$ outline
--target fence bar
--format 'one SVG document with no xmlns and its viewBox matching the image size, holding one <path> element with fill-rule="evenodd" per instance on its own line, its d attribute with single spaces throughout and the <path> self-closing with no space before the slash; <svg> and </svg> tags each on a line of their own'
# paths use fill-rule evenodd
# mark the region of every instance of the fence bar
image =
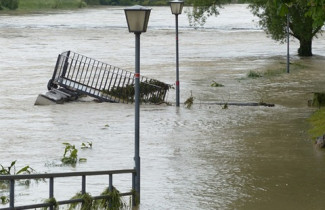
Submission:
<svg viewBox="0 0 325 210">
<path fill-rule="evenodd" d="M 49 184 L 49 198 L 54 198 L 54 178 L 52 177 L 48 180 L 50 181 Z M 53 210 L 53 205 L 52 205 L 48 208 L 51 210 Z"/>
<path fill-rule="evenodd" d="M 86 177 L 84 174 L 82 177 L 82 194 L 85 194 L 86 192 Z"/>
<path fill-rule="evenodd" d="M 15 181 L 16 180 L 12 179 L 10 181 L 10 207 L 13 208 L 14 208 L 14 204 L 15 190 Z"/>
<path fill-rule="evenodd" d="M 113 189 L 113 176 L 111 173 L 109 176 L 109 191 L 112 191 Z"/>
<path fill-rule="evenodd" d="M 135 187 L 136 183 L 135 185 L 136 179 L 136 173 L 132 173 L 132 187 L 133 191 L 132 196 L 132 205 L 135 206 L 136 206 L 136 198 Z"/>
<path fill-rule="evenodd" d="M 9 198 L 10 200 L 9 207 L 4 208 L 0 208 L 2 210 L 11 210 L 16 209 L 14 210 L 25 209 L 33 209 L 37 208 L 48 207 L 52 210 L 54 207 L 52 202 L 45 203 L 40 203 L 36 204 L 19 206 L 15 206 L 15 180 L 28 179 L 49 179 L 49 198 L 54 198 L 54 178 L 61 177 L 71 177 L 82 176 L 82 194 L 86 193 L 86 176 L 103 175 L 109 175 L 109 190 L 112 191 L 113 189 L 113 174 L 132 174 L 132 189 L 134 189 L 134 177 L 136 173 L 135 169 L 126 169 L 124 170 L 97 171 L 76 172 L 58 173 L 32 174 L 8 175 L 0 175 L 0 181 L 4 181 L 6 180 L 10 182 L 10 191 Z M 69 200 L 57 201 L 58 205 L 68 204 L 78 202 L 82 202 L 82 199 L 75 199 Z M 126 192 L 124 193 L 120 193 L 121 196 L 131 196 L 134 201 L 134 192 Z M 100 199 L 107 198 L 107 196 L 94 196 L 93 199 Z"/>
</svg>

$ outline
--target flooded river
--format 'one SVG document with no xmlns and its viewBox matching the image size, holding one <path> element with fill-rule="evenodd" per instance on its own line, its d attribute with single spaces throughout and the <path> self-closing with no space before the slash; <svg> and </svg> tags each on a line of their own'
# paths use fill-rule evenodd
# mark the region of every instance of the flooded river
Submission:
<svg viewBox="0 0 325 210">
<path fill-rule="evenodd" d="M 205 27 L 196 29 L 190 27 L 185 13 L 179 16 L 180 72 L 181 102 L 185 101 L 191 94 L 195 97 L 195 104 L 190 108 L 161 105 L 141 105 L 140 145 L 141 167 L 141 209 L 291 209 L 324 209 L 325 184 L 322 180 L 325 176 L 325 152 L 315 148 L 307 132 L 309 125 L 306 120 L 315 109 L 307 107 L 312 92 L 325 90 L 325 37 L 321 36 L 313 42 L 313 57 L 302 59 L 296 56 L 298 41 L 291 40 L 291 73 L 252 79 L 246 77 L 249 70 L 260 71 L 276 70 L 285 67 L 286 46 L 273 41 L 256 25 L 257 19 L 250 14 L 245 5 L 230 5 L 221 10 L 221 16 L 209 18 Z M 45 93 L 47 82 L 51 78 L 58 53 L 71 50 L 130 71 L 134 69 L 134 35 L 128 32 L 123 7 L 101 7 L 70 11 L 55 11 L 30 14 L 0 14 L 0 88 L 0 164 L 8 166 L 13 160 L 17 160 L 17 169 L 29 165 L 38 172 L 54 172 L 123 169 L 133 168 L 134 134 L 134 106 L 129 104 L 96 103 L 90 97 L 62 105 L 40 106 L 33 105 L 39 93 Z M 175 39 L 174 18 L 168 7 L 153 7 L 147 32 L 141 35 L 141 74 L 171 84 L 175 84 Z M 64 151 L 63 142 L 68 142 L 80 148 L 81 143 L 90 141 L 94 144 L 92 150 L 79 150 L 79 156 L 87 159 L 86 163 L 79 164 L 75 167 L 57 166 Z M 32 183 L 29 187 L 17 186 L 16 204 L 32 203 L 48 198 L 47 183 Z M 55 197 L 60 200 L 69 198 L 80 190 L 80 180 L 58 180 L 55 187 Z M 229 106 L 227 110 L 212 102 L 262 102 L 275 103 L 275 107 L 265 107 Z M 103 190 L 103 178 L 90 179 L 88 188 L 94 196 Z M 130 190 L 129 177 L 116 178 L 117 189 Z M 175 103 L 175 90 L 170 90 L 167 101 Z M 210 87 L 213 81 L 223 84 L 220 88 Z M 6 195 L 6 189 L 0 189 L 0 195 Z"/>
</svg>

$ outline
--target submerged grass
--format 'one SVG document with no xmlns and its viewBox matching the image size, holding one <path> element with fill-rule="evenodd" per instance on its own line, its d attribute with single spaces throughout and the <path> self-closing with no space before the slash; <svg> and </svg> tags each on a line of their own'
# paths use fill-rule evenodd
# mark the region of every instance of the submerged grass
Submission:
<svg viewBox="0 0 325 210">
<path fill-rule="evenodd" d="M 254 79 L 264 77 L 269 77 L 278 76 L 283 74 L 286 73 L 286 63 L 282 62 L 280 62 L 280 67 L 272 69 L 267 69 L 263 71 L 259 71 L 251 70 L 247 73 L 247 78 L 251 78 Z M 306 68 L 309 67 L 305 65 L 300 63 L 301 62 L 297 62 L 293 63 L 290 63 L 290 71 L 291 71 L 301 70 Z"/>
<path fill-rule="evenodd" d="M 309 132 L 313 139 L 317 139 L 316 138 L 325 134 L 325 108 L 321 108 L 314 113 L 313 114 L 308 120 L 312 126 L 312 127 L 309 131 Z"/>
</svg>

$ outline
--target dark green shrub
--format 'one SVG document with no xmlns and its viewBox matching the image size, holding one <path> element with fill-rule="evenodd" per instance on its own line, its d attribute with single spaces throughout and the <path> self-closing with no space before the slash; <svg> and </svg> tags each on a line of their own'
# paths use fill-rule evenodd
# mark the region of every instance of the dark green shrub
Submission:
<svg viewBox="0 0 325 210">
<path fill-rule="evenodd" d="M 19 4 L 19 0 L 0 0 L 0 8 L 6 8 L 12 10 L 13 10 L 17 9 Z"/>
<path fill-rule="evenodd" d="M 87 4 L 88 5 L 100 5 L 100 0 L 85 0 L 85 1 Z"/>
</svg>

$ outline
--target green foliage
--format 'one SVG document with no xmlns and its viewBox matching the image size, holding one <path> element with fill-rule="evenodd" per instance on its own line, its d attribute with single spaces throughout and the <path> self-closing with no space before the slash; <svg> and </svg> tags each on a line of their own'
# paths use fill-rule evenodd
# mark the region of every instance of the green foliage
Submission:
<svg viewBox="0 0 325 210">
<path fill-rule="evenodd" d="M 223 87 L 225 86 L 221 84 L 216 82 L 217 81 L 213 81 L 211 85 L 209 86 L 214 87 Z"/>
<path fill-rule="evenodd" d="M 187 15 L 191 26 L 202 26 L 206 23 L 206 19 L 211 16 L 214 15 L 216 16 L 220 14 L 219 13 L 218 9 L 221 8 L 222 3 L 223 4 L 227 2 L 223 0 L 189 0 L 187 3 L 193 6 L 192 10 L 191 11 L 187 11 Z"/>
<path fill-rule="evenodd" d="M 250 4 L 250 8 L 254 15 L 260 18 L 259 24 L 265 29 L 266 33 L 274 39 L 283 43 L 286 41 L 286 32 L 287 20 L 286 15 L 290 13 L 290 35 L 299 40 L 300 46 L 297 53 L 301 56 L 312 56 L 312 40 L 321 29 L 324 24 L 325 18 L 325 13 L 324 0 L 294 0 L 249 0 Z M 219 13 L 219 8 L 224 4 L 232 2 L 228 0 L 189 0 L 187 3 L 193 6 L 192 10 L 187 12 L 189 17 L 190 25 L 196 26 L 205 24 L 207 17 L 214 15 L 217 16 Z"/>
<path fill-rule="evenodd" d="M 15 10 L 17 9 L 19 4 L 19 0 L 0 0 L 0 10 L 4 8 L 11 10 Z"/>
<path fill-rule="evenodd" d="M 262 74 L 259 72 L 250 70 L 248 74 L 247 75 L 248 78 L 253 78 L 253 79 L 262 77 Z"/>
<path fill-rule="evenodd" d="M 0 164 L 0 175 L 12 175 L 27 174 L 31 174 L 36 172 L 34 169 L 29 166 L 28 165 L 23 167 L 17 171 L 15 166 L 17 161 L 15 160 L 16 161 L 12 161 L 9 167 L 4 167 L 4 166 Z M 0 189 L 7 189 L 9 186 L 8 187 L 9 183 L 8 181 L 0 181 Z M 30 183 L 30 180 L 28 179 L 26 180 L 19 180 L 20 182 L 20 184 L 27 185 L 27 187 Z M 40 180 L 45 181 L 44 179 L 35 179 L 36 183 L 37 182 Z"/>
<path fill-rule="evenodd" d="M 309 131 L 313 139 L 314 139 L 325 134 L 325 108 L 321 108 L 314 113 L 313 114 L 308 120 L 312 127 Z"/>
<path fill-rule="evenodd" d="M 76 149 L 75 145 L 71 145 L 70 143 L 63 143 L 65 146 L 64 154 L 63 155 L 63 159 L 62 157 L 61 161 L 63 164 L 72 165 L 74 166 L 78 161 L 80 162 L 84 162 L 87 160 L 84 158 L 79 158 L 79 161 L 78 158 L 78 149 Z"/>
<path fill-rule="evenodd" d="M 85 210 L 96 209 L 92 207 L 94 206 L 93 205 L 94 201 L 92 197 L 89 193 L 85 193 L 83 194 L 80 192 L 74 196 L 70 199 L 81 199 L 83 200 L 82 203 L 78 202 L 70 204 L 69 209 L 70 210 L 76 209 L 76 208 L 81 210 Z"/>
<path fill-rule="evenodd" d="M 100 0 L 85 0 L 85 2 L 89 5 L 100 5 Z"/>
<path fill-rule="evenodd" d="M 155 104 L 162 103 L 166 92 L 171 88 L 171 85 L 166 84 L 157 80 L 152 79 L 144 82 L 140 82 L 140 101 L 146 103 L 151 103 Z M 123 101 L 134 102 L 135 89 L 134 84 L 130 84 L 122 87 L 115 87 L 109 90 L 102 90 L 101 93 L 109 95 L 118 98 Z"/>
<path fill-rule="evenodd" d="M 224 106 L 223 104 L 222 109 L 228 109 L 228 103 L 224 103 Z"/>
<path fill-rule="evenodd" d="M 59 208 L 58 202 L 57 202 L 55 198 L 49 198 L 45 200 L 45 203 L 50 203 L 53 207 L 54 210 L 58 210 Z M 46 210 L 50 208 L 49 207 L 46 207 L 42 208 L 42 210 Z"/>
<path fill-rule="evenodd" d="M 90 142 L 84 143 L 84 141 L 81 145 L 81 149 L 91 149 L 92 147 L 92 142 Z"/>
<path fill-rule="evenodd" d="M 277 76 L 282 74 L 286 72 L 286 69 L 284 68 L 280 68 L 278 69 L 267 69 L 264 73 L 263 71 L 263 76 L 268 77 Z"/>
<path fill-rule="evenodd" d="M 297 53 L 301 56 L 312 56 L 312 40 L 317 34 L 321 29 L 321 25 L 317 24 L 315 26 L 315 20 L 310 16 L 306 15 L 310 9 L 309 2 L 308 0 L 287 1 L 279 0 L 272 1 L 264 0 L 252 0 L 250 7 L 253 14 L 260 18 L 259 24 L 265 29 L 266 33 L 274 39 L 283 43 L 286 39 L 286 33 L 287 21 L 286 14 L 289 14 L 289 19 L 290 35 L 294 37 L 299 40 L 300 46 Z"/>
<path fill-rule="evenodd" d="M 7 166 L 7 168 L 0 164 L 1 169 L 0 171 L 0 175 L 11 175 L 26 174 L 30 174 L 34 172 L 35 172 L 35 170 L 28 166 L 26 166 L 22 168 L 16 172 L 15 163 L 16 165 L 16 159 L 14 162 L 13 160 L 8 168 Z"/>
<path fill-rule="evenodd" d="M 1 203 L 1 204 L 5 205 L 5 204 L 9 203 L 9 199 L 8 196 L 2 196 L 0 197 Z"/>
<path fill-rule="evenodd" d="M 83 0 L 20 0 L 19 5 L 19 10 L 34 10 L 53 9 L 64 9 L 81 8 L 87 6 L 87 3 Z"/>
<path fill-rule="evenodd" d="M 122 200 L 120 193 L 114 186 L 112 191 L 110 191 L 109 188 L 107 188 L 100 194 L 103 196 L 107 196 L 107 198 L 99 200 L 96 200 L 94 204 L 95 208 L 102 209 L 115 210 L 122 209 L 127 207 L 126 203 Z"/>
<path fill-rule="evenodd" d="M 307 13 L 308 16 L 312 17 L 314 21 L 313 25 L 314 27 L 323 26 L 325 22 L 325 0 L 312 0 L 308 2 L 308 6 L 310 7 Z"/>
<path fill-rule="evenodd" d="M 325 106 L 325 93 L 315 92 L 313 95 L 312 106 L 319 107 Z"/>
<path fill-rule="evenodd" d="M 184 103 L 184 104 L 186 107 L 186 108 L 190 109 L 194 102 L 194 97 L 191 95 Z"/>
</svg>

